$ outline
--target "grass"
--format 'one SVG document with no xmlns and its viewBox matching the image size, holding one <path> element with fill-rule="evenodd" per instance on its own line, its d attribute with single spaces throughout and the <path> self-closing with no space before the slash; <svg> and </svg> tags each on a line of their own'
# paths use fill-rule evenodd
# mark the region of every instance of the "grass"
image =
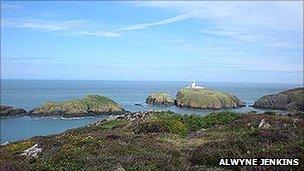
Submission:
<svg viewBox="0 0 304 171">
<path fill-rule="evenodd" d="M 108 98 L 103 96 L 92 94 L 94 95 L 88 95 L 86 96 L 82 99 L 78 99 L 62 102 L 61 103 L 49 102 L 35 109 L 34 108 L 33 114 L 51 115 L 58 114 L 56 115 L 60 115 L 62 114 L 66 116 L 83 115 L 87 113 L 94 113 L 92 114 L 104 113 L 109 112 L 107 113 L 116 112 L 121 112 L 122 108 L 119 104 Z"/>
<path fill-rule="evenodd" d="M 174 103 L 174 99 L 170 94 L 162 92 L 157 92 L 159 93 L 153 93 L 149 95 L 146 99 L 146 103 L 158 105 L 173 105 Z"/>
<path fill-rule="evenodd" d="M 183 89 L 178 92 L 177 97 L 177 104 L 180 106 L 190 107 L 197 108 L 222 108 L 237 107 L 240 103 L 238 99 L 232 95 L 229 94 L 208 89 L 191 89 L 187 88 L 189 89 Z"/>
</svg>

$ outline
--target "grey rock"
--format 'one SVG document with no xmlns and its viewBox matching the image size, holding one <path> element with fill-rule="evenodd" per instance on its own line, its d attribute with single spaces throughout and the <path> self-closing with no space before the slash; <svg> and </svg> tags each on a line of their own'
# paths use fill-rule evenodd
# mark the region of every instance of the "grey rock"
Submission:
<svg viewBox="0 0 304 171">
<path fill-rule="evenodd" d="M 24 109 L 19 108 L 15 108 L 11 106 L 7 106 L 1 105 L 1 111 L 0 115 L 1 117 L 12 116 L 26 115 L 27 113 L 28 112 Z"/>
</svg>

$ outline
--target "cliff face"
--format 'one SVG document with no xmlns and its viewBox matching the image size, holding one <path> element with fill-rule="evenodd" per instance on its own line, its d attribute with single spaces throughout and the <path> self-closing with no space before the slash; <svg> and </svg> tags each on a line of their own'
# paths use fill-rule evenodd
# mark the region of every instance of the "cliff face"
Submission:
<svg viewBox="0 0 304 171">
<path fill-rule="evenodd" d="M 243 102 L 236 97 L 230 94 L 213 90 L 205 88 L 206 89 L 196 89 L 187 88 L 180 90 L 177 94 L 176 105 L 182 107 L 196 108 L 205 109 L 214 109 L 233 108 L 240 107 L 244 106 L 244 102 Z"/>
<path fill-rule="evenodd" d="M 31 111 L 30 112 L 31 115 L 44 116 L 48 116 L 59 115 L 67 117 L 84 116 L 94 115 L 105 114 L 120 114 L 125 111 L 124 110 L 119 104 L 108 98 L 103 96 L 97 95 L 88 95 L 81 99 L 77 99 L 63 102 L 59 103 L 50 102 L 43 105 Z"/>
<path fill-rule="evenodd" d="M 174 105 L 174 99 L 170 94 L 162 92 L 158 92 L 160 93 L 153 93 L 147 96 L 146 101 L 147 104 L 160 105 L 164 105 L 169 106 Z"/>
<path fill-rule="evenodd" d="M 254 103 L 253 107 L 260 108 L 270 109 L 289 110 L 293 110 L 304 111 L 304 88 L 302 87 L 303 88 L 298 88 L 292 89 L 275 94 L 267 95 L 260 98 Z"/>
</svg>

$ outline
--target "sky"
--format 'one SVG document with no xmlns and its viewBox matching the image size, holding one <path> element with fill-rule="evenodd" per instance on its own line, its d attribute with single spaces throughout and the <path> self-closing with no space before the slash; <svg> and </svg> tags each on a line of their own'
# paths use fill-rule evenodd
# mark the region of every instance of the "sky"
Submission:
<svg viewBox="0 0 304 171">
<path fill-rule="evenodd" d="M 113 80 L 156 81 L 185 81 L 196 80 L 206 82 L 252 82 L 275 83 L 303 83 L 303 1 L 249 1 L 217 1 L 213 2 L 203 1 L 178 1 L 174 2 L 164 1 L 108 1 L 104 2 L 96 1 L 55 1 L 51 2 L 23 1 L 1 1 L 1 79 L 45 79 L 68 80 Z"/>
</svg>

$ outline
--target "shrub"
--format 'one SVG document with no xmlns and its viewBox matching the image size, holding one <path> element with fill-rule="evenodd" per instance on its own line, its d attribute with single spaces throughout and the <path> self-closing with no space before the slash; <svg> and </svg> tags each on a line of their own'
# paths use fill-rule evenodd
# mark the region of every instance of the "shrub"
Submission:
<svg viewBox="0 0 304 171">
<path fill-rule="evenodd" d="M 304 150 L 304 138 L 303 138 L 298 142 L 301 149 Z"/>
<path fill-rule="evenodd" d="M 176 114 L 172 112 L 158 112 L 160 113 L 156 113 L 153 117 L 152 120 L 161 122 L 165 127 L 165 129 L 169 132 L 181 135 L 186 135 L 188 131 L 186 125 L 182 122 L 183 120 L 183 116 Z"/>
<path fill-rule="evenodd" d="M 185 123 L 188 129 L 188 130 L 193 132 L 203 128 L 206 127 L 206 123 L 204 117 L 196 115 L 185 115 L 183 119 L 183 120 Z"/>
<path fill-rule="evenodd" d="M 214 126 L 212 125 L 221 124 L 226 124 L 238 118 L 240 116 L 235 112 L 228 111 L 225 111 L 221 112 L 217 112 L 211 113 L 205 116 L 204 118 L 205 124 L 205 128 L 208 128 Z"/>
<path fill-rule="evenodd" d="M 188 131 L 186 125 L 182 122 L 178 120 L 169 120 L 165 122 L 165 125 L 169 132 L 181 135 L 183 136 L 187 134 Z"/>
<path fill-rule="evenodd" d="M 209 142 L 193 150 L 191 154 L 190 161 L 193 165 L 198 165 L 213 166 L 217 167 L 221 158 L 240 158 L 244 157 L 244 150 L 245 152 L 247 147 L 246 144 L 242 139 L 238 138 L 230 138 L 232 139 L 221 141 L 217 141 Z"/>
<path fill-rule="evenodd" d="M 163 123 L 163 124 L 169 132 L 181 135 L 185 135 L 189 132 L 191 132 L 199 130 L 203 128 L 209 128 L 217 124 L 226 124 L 238 118 L 238 114 L 234 112 L 226 111 L 222 112 L 219 112 L 211 113 L 203 117 L 198 115 L 184 115 L 184 116 L 170 112 L 160 112 L 155 114 L 152 118 L 152 120 L 155 120 Z"/>
<path fill-rule="evenodd" d="M 264 114 L 269 115 L 275 115 L 277 113 L 273 111 L 267 111 L 265 112 L 264 113 Z"/>
<path fill-rule="evenodd" d="M 11 144 L 10 149 L 11 152 L 14 153 L 21 153 L 25 150 L 33 146 L 35 144 L 29 141 L 25 141 L 23 142 L 18 142 Z"/>
<path fill-rule="evenodd" d="M 103 130 L 109 130 L 114 128 L 117 127 L 124 125 L 127 123 L 127 120 L 121 119 L 117 120 L 113 120 L 107 121 L 101 124 L 100 128 Z"/>
<path fill-rule="evenodd" d="M 140 123 L 134 127 L 133 131 L 138 134 L 143 133 L 161 132 L 163 132 L 165 129 L 163 124 L 161 123 L 163 122 L 158 121 L 149 121 L 141 123 Z"/>
<path fill-rule="evenodd" d="M 217 124 L 226 124 L 238 118 L 238 114 L 234 112 L 226 111 L 222 112 L 217 112 L 208 114 L 205 116 L 204 117 L 196 115 L 187 115 L 183 118 L 186 125 L 190 132 L 191 131 L 196 131 L 203 128 L 209 128 Z"/>
</svg>

